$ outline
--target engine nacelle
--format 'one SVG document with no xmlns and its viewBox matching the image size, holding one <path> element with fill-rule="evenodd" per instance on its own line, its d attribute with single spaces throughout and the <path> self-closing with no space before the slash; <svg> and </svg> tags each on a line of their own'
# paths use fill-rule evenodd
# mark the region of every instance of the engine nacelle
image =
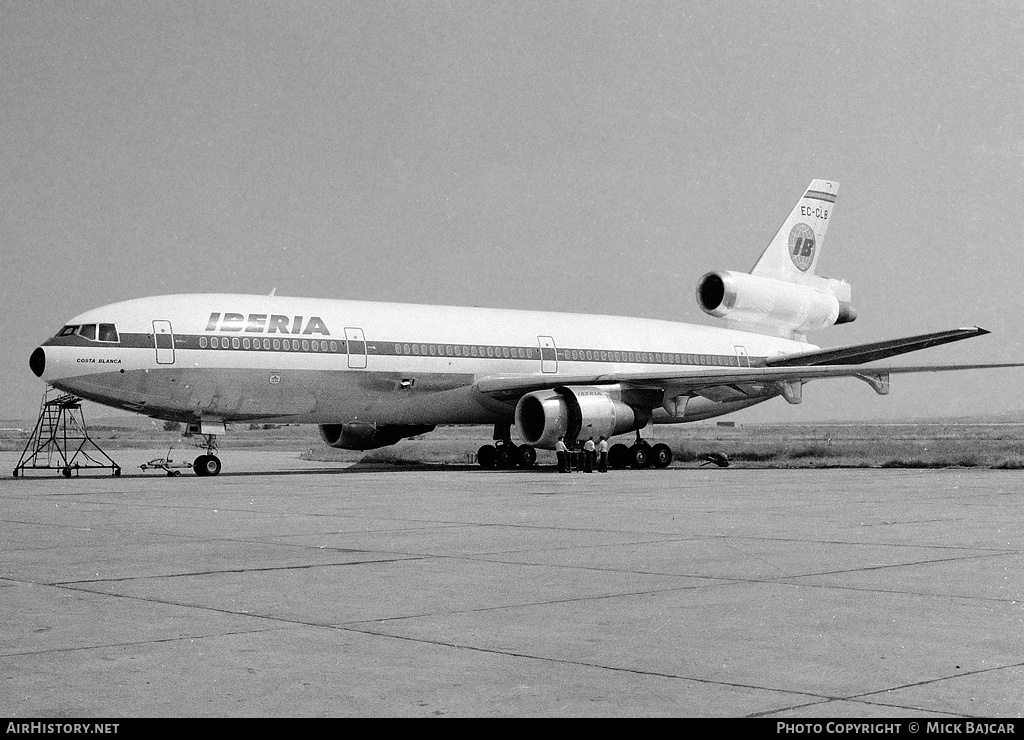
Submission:
<svg viewBox="0 0 1024 740">
<path fill-rule="evenodd" d="M 564 437 L 567 443 L 592 438 L 596 441 L 601 436 L 608 437 L 643 428 L 650 421 L 652 413 L 649 409 L 634 407 L 622 401 L 616 388 L 605 388 L 594 386 L 567 386 L 525 394 L 518 402 L 515 412 L 516 426 L 526 443 L 536 447 L 553 449 L 559 437 Z"/>
<path fill-rule="evenodd" d="M 848 283 L 808 275 L 806 280 L 815 282 L 814 286 L 729 271 L 705 273 L 697 285 L 697 301 L 703 311 L 713 316 L 726 319 L 731 327 L 752 330 L 773 335 L 791 337 L 837 324 L 852 322 L 856 317 L 856 311 L 849 302 L 850 292 Z"/>
<path fill-rule="evenodd" d="M 367 450 L 392 445 L 405 438 L 427 433 L 434 430 L 434 425 L 378 425 L 373 423 L 357 421 L 343 424 L 323 424 L 319 426 L 320 434 L 325 443 L 334 448 L 356 450 Z"/>
</svg>

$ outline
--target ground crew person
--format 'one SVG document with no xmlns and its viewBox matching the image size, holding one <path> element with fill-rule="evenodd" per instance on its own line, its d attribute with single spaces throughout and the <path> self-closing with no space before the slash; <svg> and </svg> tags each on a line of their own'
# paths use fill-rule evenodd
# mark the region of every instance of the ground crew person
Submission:
<svg viewBox="0 0 1024 740">
<path fill-rule="evenodd" d="M 607 439 L 602 435 L 597 446 L 598 458 L 598 471 L 602 473 L 607 473 L 607 460 L 609 445 Z"/>
<path fill-rule="evenodd" d="M 567 449 L 562 437 L 559 437 L 555 446 L 557 461 L 558 472 L 563 473 L 569 472 L 569 465 Z"/>
<path fill-rule="evenodd" d="M 584 468 L 586 473 L 593 473 L 593 468 L 595 456 L 595 444 L 591 436 L 584 445 Z"/>
</svg>

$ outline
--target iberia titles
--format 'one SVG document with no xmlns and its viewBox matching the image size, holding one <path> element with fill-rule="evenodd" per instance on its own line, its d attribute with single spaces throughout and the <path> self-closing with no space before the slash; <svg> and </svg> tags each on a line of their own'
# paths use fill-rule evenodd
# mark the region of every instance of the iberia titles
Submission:
<svg viewBox="0 0 1024 740">
<path fill-rule="evenodd" d="M 305 320 L 303 316 L 290 317 L 283 315 L 251 314 L 245 315 L 238 313 L 220 313 L 211 313 L 204 332 L 238 332 L 271 334 L 275 333 L 331 336 L 330 332 L 321 317 L 313 316 Z"/>
</svg>

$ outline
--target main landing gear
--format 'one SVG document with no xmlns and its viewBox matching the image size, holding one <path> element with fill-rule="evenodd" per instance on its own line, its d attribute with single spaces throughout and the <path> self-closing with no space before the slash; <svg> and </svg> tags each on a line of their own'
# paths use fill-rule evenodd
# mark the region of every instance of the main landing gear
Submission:
<svg viewBox="0 0 1024 740">
<path fill-rule="evenodd" d="M 666 468 L 672 461 L 672 453 L 668 445 L 661 443 L 652 445 L 640 437 L 640 432 L 637 430 L 635 443 L 630 446 L 620 443 L 611 446 L 609 450 L 609 465 L 614 469 L 634 468 L 639 469 L 650 467 L 659 468 Z"/>
<path fill-rule="evenodd" d="M 536 466 L 537 456 L 536 449 L 529 445 L 515 445 L 511 440 L 509 426 L 496 425 L 494 434 L 495 444 L 482 446 L 477 453 L 477 460 L 481 467 L 493 469 L 529 468 Z M 672 462 L 672 450 L 667 444 L 659 443 L 652 445 L 641 437 L 638 430 L 633 445 L 615 444 L 609 449 L 608 462 L 613 469 L 667 468 Z"/>
<path fill-rule="evenodd" d="M 207 453 L 199 456 L 193 462 L 192 467 L 196 475 L 201 477 L 218 475 L 222 468 L 221 460 L 214 454 L 216 451 L 216 435 L 212 434 L 201 434 L 205 441 Z"/>
<path fill-rule="evenodd" d="M 536 449 L 529 445 L 516 445 L 511 441 L 510 426 L 497 424 L 494 430 L 495 445 L 484 445 L 477 451 L 477 460 L 481 467 L 488 468 L 510 469 L 515 467 L 530 468 L 536 466 L 537 456 Z"/>
</svg>

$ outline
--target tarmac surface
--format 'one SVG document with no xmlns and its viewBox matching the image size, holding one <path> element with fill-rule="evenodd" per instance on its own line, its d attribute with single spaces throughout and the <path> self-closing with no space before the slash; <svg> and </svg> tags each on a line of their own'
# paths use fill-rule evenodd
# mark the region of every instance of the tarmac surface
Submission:
<svg viewBox="0 0 1024 740">
<path fill-rule="evenodd" d="M 138 465 L 159 453 L 119 450 L 120 479 L 101 471 L 66 480 L 50 472 L 11 479 L 17 453 L 0 453 L 0 642 L 0 707 L 10 717 L 259 716 L 747 716 L 781 718 L 1021 717 L 1024 706 L 1024 472 L 990 470 L 771 470 L 694 468 L 560 475 L 552 471 L 488 471 L 467 467 L 404 470 L 303 462 L 293 453 L 221 452 L 226 471 L 214 479 L 139 472 Z"/>
</svg>

